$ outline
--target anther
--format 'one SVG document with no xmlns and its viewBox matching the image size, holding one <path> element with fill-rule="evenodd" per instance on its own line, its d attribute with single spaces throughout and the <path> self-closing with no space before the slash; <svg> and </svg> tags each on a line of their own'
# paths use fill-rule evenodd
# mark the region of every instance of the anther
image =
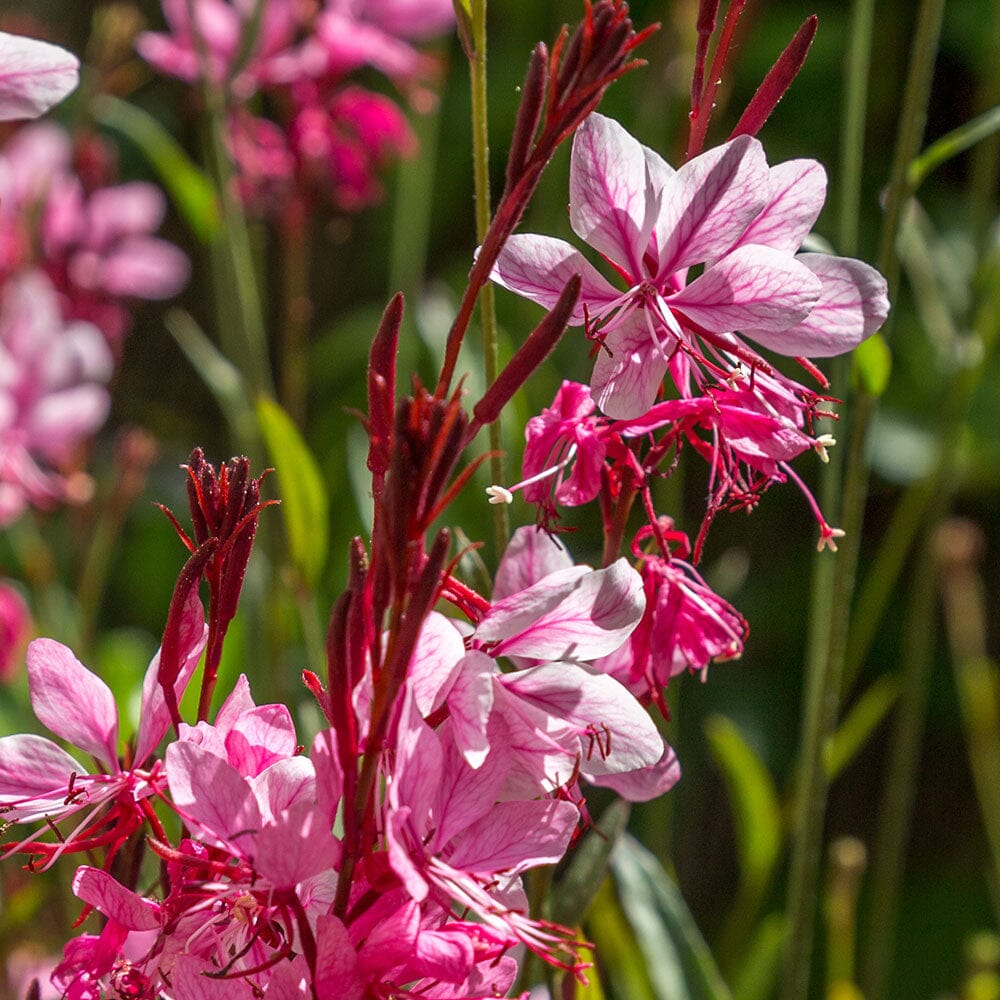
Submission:
<svg viewBox="0 0 1000 1000">
<path fill-rule="evenodd" d="M 829 460 L 827 449 L 836 445 L 836 439 L 830 434 L 824 434 L 817 437 L 813 443 L 813 447 L 823 462 L 828 464 Z"/>
<path fill-rule="evenodd" d="M 488 501 L 491 505 L 508 504 L 512 504 L 513 500 L 513 493 L 509 490 L 502 486 L 496 485 L 491 485 L 484 490 L 488 496 Z"/>
</svg>

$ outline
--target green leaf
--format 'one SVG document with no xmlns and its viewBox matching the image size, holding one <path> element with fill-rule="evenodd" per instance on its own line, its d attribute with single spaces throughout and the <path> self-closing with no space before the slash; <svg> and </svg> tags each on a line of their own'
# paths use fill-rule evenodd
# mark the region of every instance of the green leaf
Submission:
<svg viewBox="0 0 1000 1000">
<path fill-rule="evenodd" d="M 886 716 L 898 699 L 900 692 L 899 678 L 895 674 L 881 677 L 871 684 L 854 705 L 827 742 L 825 749 L 825 761 L 828 779 L 832 782 L 863 748 L 877 727 Z"/>
<path fill-rule="evenodd" d="M 610 854 L 625 831 L 630 813 L 630 804 L 624 800 L 616 799 L 604 811 L 593 829 L 589 831 L 572 855 L 572 860 L 556 888 L 549 917 L 556 923 L 566 926 L 577 926 L 588 911 L 597 892 L 606 877 Z"/>
<path fill-rule="evenodd" d="M 620 904 L 645 960 L 645 970 L 652 983 L 656 1000 L 729 1000 L 731 995 L 716 966 L 709 949 L 694 921 L 679 891 L 655 857 L 630 836 L 624 836 L 612 853 L 611 866 Z"/>
<path fill-rule="evenodd" d="M 607 878 L 600 885 L 586 923 L 587 938 L 593 942 L 599 955 L 602 974 L 610 995 L 623 1000 L 660 1000 L 660 996 L 653 988 L 647 966 L 637 960 L 639 944 L 617 898 L 611 878 Z"/>
<path fill-rule="evenodd" d="M 205 173 L 199 169 L 177 142 L 153 116 L 136 106 L 111 96 L 103 95 L 93 100 L 92 111 L 97 121 L 106 127 L 122 134 L 134 143 L 145 155 L 172 199 L 179 213 L 200 241 L 209 244 L 220 227 L 220 211 L 214 187 Z"/>
<path fill-rule="evenodd" d="M 734 1000 L 768 1000 L 773 996 L 780 971 L 787 932 L 787 923 L 783 914 L 773 912 L 763 919 L 757 928 L 743 964 L 734 982 L 733 992 Z"/>
<path fill-rule="evenodd" d="M 883 394 L 888 384 L 892 365 L 891 353 L 885 340 L 880 333 L 876 333 L 859 345 L 853 353 L 853 375 L 855 384 L 864 390 L 869 396 L 878 397 Z"/>
<path fill-rule="evenodd" d="M 922 153 L 909 163 L 907 170 L 907 183 L 911 192 L 915 192 L 930 173 L 949 160 L 1000 131 L 1000 104 L 953 130 L 934 142 Z"/>
<path fill-rule="evenodd" d="M 288 414 L 273 399 L 263 396 L 257 402 L 258 421 L 271 460 L 275 466 L 290 549 L 291 561 L 306 586 L 313 589 L 322 571 L 328 547 L 329 523 L 329 500 L 317 462 Z"/>
<path fill-rule="evenodd" d="M 780 801 L 771 776 L 757 754 L 730 720 L 720 715 L 713 715 L 706 722 L 706 732 L 713 757 L 723 774 L 733 811 L 743 881 L 757 894 L 763 891 L 769 881 L 780 853 L 782 840 Z"/>
</svg>

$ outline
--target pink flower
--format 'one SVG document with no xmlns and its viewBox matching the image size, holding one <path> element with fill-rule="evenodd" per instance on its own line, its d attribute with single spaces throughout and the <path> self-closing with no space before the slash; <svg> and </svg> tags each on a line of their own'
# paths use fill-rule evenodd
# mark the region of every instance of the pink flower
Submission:
<svg viewBox="0 0 1000 1000">
<path fill-rule="evenodd" d="M 580 252 L 561 240 L 535 235 L 513 235 L 499 258 L 492 277 L 499 283 L 551 309 L 572 274 L 582 277 L 582 292 L 573 320 L 588 327 L 601 344 L 591 383 L 594 400 L 611 418 L 630 419 L 643 415 L 655 401 L 671 358 L 683 351 L 717 379 L 747 378 L 744 368 L 767 367 L 733 332 L 737 330 L 780 354 L 826 356 L 847 352 L 881 326 L 888 309 L 884 279 L 865 263 L 844 258 L 794 254 L 820 211 L 826 189 L 822 168 L 813 161 L 795 161 L 768 169 L 760 142 L 745 135 L 698 156 L 676 171 L 613 121 L 593 113 L 581 126 L 574 139 L 570 183 L 570 220 L 575 232 L 609 261 L 628 287 L 623 291 L 611 284 Z M 689 282 L 689 268 L 704 264 L 704 272 Z"/>
<path fill-rule="evenodd" d="M 38 719 L 59 737 L 92 757 L 98 766 L 94 774 L 51 740 L 30 734 L 0 737 L 0 806 L 7 822 L 30 823 L 45 819 L 47 831 L 52 823 L 83 813 L 73 830 L 53 843 L 26 839 L 6 849 L 44 856 L 47 866 L 62 854 L 105 846 L 113 853 L 146 819 L 140 802 L 158 791 L 163 776 L 160 761 L 147 766 L 148 759 L 169 728 L 169 715 L 158 679 L 159 653 L 152 659 L 144 679 L 139 724 L 132 760 L 123 765 L 118 756 L 119 718 L 113 695 L 105 683 L 81 664 L 67 647 L 50 639 L 37 639 L 28 647 L 27 664 L 31 701 Z M 179 699 L 200 658 L 206 638 L 201 604 L 194 597 L 185 608 L 180 641 L 184 665 L 174 687 Z"/>
<path fill-rule="evenodd" d="M 35 118 L 66 97 L 78 84 L 79 63 L 75 56 L 61 48 L 44 42 L 0 32 L 0 121 Z"/>
<path fill-rule="evenodd" d="M 27 606 L 19 591 L 5 581 L 0 580 L 0 683 L 9 682 L 15 674 L 16 661 L 27 639 L 31 624 L 31 617 Z"/>
<path fill-rule="evenodd" d="M 99 429 L 107 414 L 110 401 L 105 386 L 113 372 L 113 359 L 101 332 L 89 322 L 64 322 L 54 289 L 42 272 L 28 271 L 9 280 L 0 293 L 0 527 L 16 518 L 29 503 L 42 507 L 73 498 L 73 483 L 58 473 L 61 466 L 68 465 L 78 444 Z"/>
</svg>

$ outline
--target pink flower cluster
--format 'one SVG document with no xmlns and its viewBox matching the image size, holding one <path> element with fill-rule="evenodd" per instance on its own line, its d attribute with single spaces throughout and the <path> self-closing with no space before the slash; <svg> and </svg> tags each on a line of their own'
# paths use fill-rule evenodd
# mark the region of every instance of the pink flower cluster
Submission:
<svg viewBox="0 0 1000 1000">
<path fill-rule="evenodd" d="M 22 127 L 0 151 L 0 525 L 10 522 L 28 505 L 43 507 L 85 497 L 85 481 L 71 475 L 80 444 L 100 428 L 110 407 L 107 389 L 121 342 L 129 326 L 133 301 L 172 297 L 186 282 L 190 267 L 182 251 L 153 235 L 165 213 L 164 195 L 153 185 L 141 182 L 109 186 L 102 177 L 76 170 L 72 140 L 60 126 L 46 122 Z"/>
<path fill-rule="evenodd" d="M 209 723 L 181 724 L 163 753 L 156 752 L 171 723 L 160 651 L 146 673 L 137 733 L 123 751 L 118 711 L 108 687 L 57 641 L 37 639 L 27 653 L 31 697 L 37 716 L 51 731 L 95 760 L 91 769 L 43 736 L 22 735 L 0 738 L 0 807 L 8 824 L 45 824 L 7 848 L 30 855 L 32 871 L 47 867 L 63 854 L 104 849 L 105 865 L 78 867 L 73 883 L 75 895 L 106 918 L 102 931 L 70 940 L 52 981 L 70 1000 L 122 997 L 382 997 L 491 998 L 507 994 L 516 975 L 518 950 L 523 946 L 564 967 L 579 970 L 578 943 L 568 930 L 529 917 L 521 878 L 527 870 L 562 859 L 586 815 L 580 780 L 613 788 L 636 801 L 670 789 L 680 775 L 676 759 L 644 709 L 622 684 L 594 667 L 626 642 L 641 621 L 646 600 L 641 576 L 622 558 L 602 571 L 574 564 L 559 543 L 530 527 L 516 533 L 500 565 L 491 602 L 450 580 L 441 592 L 467 611 L 463 620 L 432 612 L 422 622 L 393 714 L 391 740 L 381 753 L 372 744 L 383 689 L 368 658 L 342 709 L 313 677 L 311 684 L 335 724 L 319 732 L 304 755 L 285 705 L 256 705 L 243 676 Z M 111 862 L 140 829 L 164 864 L 158 892 L 142 895 L 109 874 Z M 189 595 L 170 648 L 179 665 L 172 690 L 176 705 L 194 671 L 208 636 L 200 603 Z M 373 765 L 371 809 L 355 815 L 359 789 Z"/>
<path fill-rule="evenodd" d="M 389 77 L 420 108 L 432 98 L 422 85 L 435 71 L 434 61 L 416 49 L 412 43 L 446 30 L 455 22 L 451 0 L 377 0 L 327 0 L 323 5 L 267 0 L 258 23 L 253 22 L 254 3 L 249 0 L 198 0 L 192 22 L 186 0 L 162 0 L 170 34 L 146 32 L 137 43 L 142 56 L 162 72 L 192 82 L 206 77 L 226 89 L 230 100 L 230 147 L 240 172 L 239 183 L 244 200 L 258 211 L 279 213 L 290 197 L 323 198 L 341 210 L 354 211 L 381 196 L 378 172 L 391 159 L 412 153 L 416 142 L 402 109 L 392 100 L 349 81 L 350 75 L 366 65 Z M 279 123 L 253 114 L 245 106 L 252 96 L 265 93 L 279 113 Z"/>
</svg>

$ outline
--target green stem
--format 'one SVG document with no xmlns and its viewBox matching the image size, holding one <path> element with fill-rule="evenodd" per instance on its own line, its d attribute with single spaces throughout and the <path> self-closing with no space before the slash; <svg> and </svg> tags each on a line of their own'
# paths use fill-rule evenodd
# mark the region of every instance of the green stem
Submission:
<svg viewBox="0 0 1000 1000">
<path fill-rule="evenodd" d="M 292 195 L 281 219 L 281 242 L 284 322 L 282 326 L 280 399 L 283 407 L 298 427 L 305 428 L 308 385 L 308 339 L 312 308 L 309 286 L 310 231 L 307 205 L 297 196 Z"/>
<path fill-rule="evenodd" d="M 473 49 L 470 55 L 470 73 L 472 116 L 473 160 L 477 238 L 480 243 L 484 240 L 491 220 L 486 71 L 487 52 L 486 29 L 486 0 L 471 0 Z M 492 385 L 499 373 L 498 350 L 494 289 L 492 283 L 487 283 L 482 290 L 479 304 L 483 335 L 485 380 L 488 387 Z M 503 451 L 501 419 L 489 424 L 490 474 L 493 483 L 502 484 L 507 481 Z M 505 549 L 509 535 L 509 520 L 506 504 L 493 505 L 494 532 L 498 556 Z"/>
<path fill-rule="evenodd" d="M 850 608 L 854 587 L 869 474 L 865 458 L 867 434 L 877 401 L 864 391 L 857 396 L 853 406 L 839 525 L 846 533 L 826 594 L 825 607 L 813 607 L 814 622 L 826 633 L 825 651 L 809 660 L 807 673 L 801 756 L 795 796 L 787 908 L 789 936 L 781 997 L 785 1000 L 804 1000 L 808 992 L 812 960 L 813 935 L 828 784 L 824 763 L 824 747 L 836 724 L 850 621 Z M 899 267 L 895 247 L 907 182 L 907 166 L 919 150 L 945 0 L 921 0 L 901 114 L 878 261 L 893 293 L 898 283 Z M 864 19 L 855 17 L 854 30 L 865 30 Z"/>
<path fill-rule="evenodd" d="M 226 97 L 221 85 L 213 80 L 207 47 L 198 29 L 194 0 L 186 0 L 188 13 L 199 58 L 205 104 L 208 115 L 209 147 L 213 170 L 223 210 L 223 225 L 217 238 L 224 246 L 237 306 L 238 320 L 235 331 L 238 349 L 233 352 L 233 359 L 242 371 L 247 385 L 254 397 L 262 393 L 273 395 L 273 381 L 271 375 L 266 333 L 253 253 L 246 217 L 238 203 L 235 188 L 235 171 L 225 140 L 226 114 Z"/>
</svg>

